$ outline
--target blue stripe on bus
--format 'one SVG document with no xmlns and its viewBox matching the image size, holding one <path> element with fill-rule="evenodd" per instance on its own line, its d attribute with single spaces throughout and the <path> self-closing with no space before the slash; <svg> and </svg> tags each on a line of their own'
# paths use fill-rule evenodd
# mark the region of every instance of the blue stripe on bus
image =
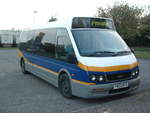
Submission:
<svg viewBox="0 0 150 113">
<path fill-rule="evenodd" d="M 106 75 L 106 74 L 111 76 L 113 74 L 117 74 L 126 72 L 130 72 L 138 68 L 139 67 L 134 67 L 133 69 L 125 70 L 118 71 L 108 72 L 100 72 L 88 71 L 88 72 L 80 68 L 76 65 L 75 64 L 71 64 L 61 61 L 46 57 L 30 53 L 24 52 L 23 53 L 24 57 L 32 63 L 40 66 L 50 70 L 54 72 L 57 72 L 57 74 L 60 70 L 61 69 L 63 68 L 67 70 L 70 74 L 70 75 L 74 74 L 74 76 L 71 76 L 72 78 L 73 79 L 85 82 L 92 82 L 89 79 L 89 75 L 93 74 L 100 75 Z M 96 83 L 99 84 L 105 84 L 103 83 Z"/>
</svg>

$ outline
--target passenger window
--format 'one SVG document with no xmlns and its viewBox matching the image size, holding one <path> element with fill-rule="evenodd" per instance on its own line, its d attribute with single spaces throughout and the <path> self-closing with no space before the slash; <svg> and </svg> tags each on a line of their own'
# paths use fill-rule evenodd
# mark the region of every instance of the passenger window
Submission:
<svg viewBox="0 0 150 113">
<path fill-rule="evenodd" d="M 69 62 L 68 61 L 69 54 L 70 55 L 74 54 L 74 53 L 72 45 L 70 38 L 66 29 L 59 29 L 57 33 L 57 49 L 56 47 L 57 55 L 56 53 L 57 59 L 59 59 L 65 61 Z"/>
<path fill-rule="evenodd" d="M 37 49 L 39 51 L 35 52 L 39 55 L 48 57 L 53 58 L 55 58 L 55 51 L 56 37 L 56 29 L 45 29 L 41 30 L 38 30 L 36 34 L 37 34 L 34 40 L 33 47 Z"/>
<path fill-rule="evenodd" d="M 45 34 L 41 42 L 42 43 L 42 47 L 44 51 L 43 56 L 52 57 L 50 58 L 55 58 L 55 52 L 56 38 L 56 29 L 48 29 L 44 30 Z"/>
<path fill-rule="evenodd" d="M 27 48 L 26 47 L 27 50 L 25 51 L 30 52 L 34 52 L 32 50 L 33 46 L 34 38 L 35 31 L 29 31 L 27 35 L 27 46 L 26 44 Z"/>
<path fill-rule="evenodd" d="M 45 33 L 41 31 L 36 31 L 35 34 L 34 40 L 32 44 L 32 49 L 34 49 L 34 50 L 37 54 L 41 52 L 42 50 L 42 43 L 41 42 L 45 35 Z"/>
<path fill-rule="evenodd" d="M 39 32 L 37 36 L 35 38 L 34 43 L 35 45 L 40 47 L 41 45 L 42 47 L 42 43 L 41 42 L 45 35 L 45 33 L 43 32 Z"/>
</svg>

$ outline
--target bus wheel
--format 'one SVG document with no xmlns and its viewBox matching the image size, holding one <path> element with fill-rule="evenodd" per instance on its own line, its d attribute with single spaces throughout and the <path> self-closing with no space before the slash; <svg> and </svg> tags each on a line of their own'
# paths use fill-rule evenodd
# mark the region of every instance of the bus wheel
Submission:
<svg viewBox="0 0 150 113">
<path fill-rule="evenodd" d="M 62 95 L 67 98 L 72 98 L 73 97 L 72 94 L 70 83 L 70 82 L 69 78 L 67 74 L 64 74 L 60 76 L 59 79 L 59 89 Z"/>
<path fill-rule="evenodd" d="M 23 74 L 27 74 L 28 72 L 27 73 L 25 64 L 24 59 L 21 59 L 20 64 L 21 70 Z"/>
</svg>

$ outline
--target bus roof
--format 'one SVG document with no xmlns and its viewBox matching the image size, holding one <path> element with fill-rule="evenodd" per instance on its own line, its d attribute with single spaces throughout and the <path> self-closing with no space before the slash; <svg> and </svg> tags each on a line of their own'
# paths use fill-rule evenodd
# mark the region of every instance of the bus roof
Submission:
<svg viewBox="0 0 150 113">
<path fill-rule="evenodd" d="M 80 19 L 98 19 L 109 20 L 113 22 L 114 21 L 110 18 L 98 17 L 71 17 L 71 18 L 64 20 L 59 21 L 58 19 L 58 21 L 48 22 L 46 24 L 38 26 L 36 24 L 36 27 L 32 29 L 29 30 L 33 30 L 47 28 L 54 28 L 63 27 L 68 29 L 72 29 L 73 23 L 73 21 L 75 18 Z M 115 29 L 114 22 L 113 25 L 114 27 L 111 29 Z M 84 28 L 86 28 L 85 26 Z"/>
</svg>

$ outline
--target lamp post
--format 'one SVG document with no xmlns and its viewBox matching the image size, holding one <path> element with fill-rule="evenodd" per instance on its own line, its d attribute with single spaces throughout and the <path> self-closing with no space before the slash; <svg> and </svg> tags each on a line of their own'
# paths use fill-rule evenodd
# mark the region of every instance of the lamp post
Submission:
<svg viewBox="0 0 150 113">
<path fill-rule="evenodd" d="M 33 14 L 33 28 L 34 30 L 36 23 L 36 19 L 35 21 L 36 17 L 35 18 L 37 11 L 35 10 Z"/>
</svg>

